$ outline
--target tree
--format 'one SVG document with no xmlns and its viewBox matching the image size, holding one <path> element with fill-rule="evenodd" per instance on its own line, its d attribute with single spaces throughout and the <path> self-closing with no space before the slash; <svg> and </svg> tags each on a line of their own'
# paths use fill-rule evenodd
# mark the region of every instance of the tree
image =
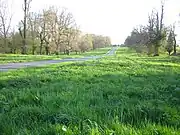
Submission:
<svg viewBox="0 0 180 135">
<path fill-rule="evenodd" d="M 154 56 L 159 56 L 159 47 L 161 46 L 161 42 L 166 39 L 166 31 L 164 27 L 163 21 L 164 17 L 164 4 L 162 1 L 161 8 L 161 15 L 159 18 L 159 12 L 156 12 L 156 16 L 154 33 L 155 33 L 155 39 L 153 41 L 154 45 L 153 43 L 154 47 Z"/>
<path fill-rule="evenodd" d="M 17 53 L 20 51 L 22 44 L 21 37 L 19 33 L 14 31 L 16 30 L 14 28 L 10 35 L 10 41 L 8 45 L 9 49 L 10 49 L 10 53 L 16 54 Z"/>
<path fill-rule="evenodd" d="M 99 35 L 91 34 L 93 45 L 93 49 L 104 47 L 111 45 L 111 41 L 110 37 L 106 36 Z"/>
<path fill-rule="evenodd" d="M 147 28 L 148 34 L 147 35 L 148 39 L 147 37 L 148 40 L 146 44 L 147 44 L 148 52 L 148 53 L 146 54 L 151 55 L 152 51 L 152 47 L 155 42 L 154 43 L 156 36 L 154 29 L 156 28 L 154 28 L 155 26 L 155 22 L 154 11 L 152 11 L 151 15 L 148 16 L 148 23 Z"/>
<path fill-rule="evenodd" d="M 131 35 L 126 38 L 125 43 L 124 41 L 125 46 L 127 46 L 131 48 L 136 50 L 136 52 L 141 52 L 146 51 L 146 47 L 149 48 L 148 40 L 148 28 L 144 26 L 141 25 L 133 29 L 133 32 L 132 30 Z M 149 51 L 149 50 L 148 48 L 148 53 Z"/>
<path fill-rule="evenodd" d="M 159 48 L 166 39 L 167 33 L 167 29 L 164 24 L 163 22 L 164 20 L 164 4 L 162 1 L 161 8 L 161 13 L 155 10 L 152 10 L 152 12 L 148 17 L 148 25 L 146 26 L 142 26 L 138 29 L 134 29 L 131 33 L 131 35 L 127 37 L 127 38 L 125 41 L 125 45 L 128 46 L 132 47 L 136 49 L 143 47 L 143 45 L 146 45 L 148 50 L 148 55 L 150 55 L 152 50 L 153 45 L 154 47 L 154 56 L 159 56 Z"/>
<path fill-rule="evenodd" d="M 29 12 L 28 19 L 28 24 L 27 22 L 28 26 L 28 30 L 30 34 L 30 36 L 32 47 L 32 54 L 34 55 L 37 48 L 37 39 L 36 41 L 37 37 L 38 21 L 38 14 L 31 12 L 30 14 Z"/>
<path fill-rule="evenodd" d="M 8 18 L 5 12 L 5 7 L 1 1 L 3 0 L 0 0 L 0 5 L 2 8 L 0 10 L 0 25 L 0 32 L 4 34 L 0 34 L 0 45 L 3 46 L 5 45 L 7 50 L 1 49 L 6 53 L 18 53 L 21 51 L 22 54 L 26 54 L 30 53 L 35 54 L 37 53 L 49 55 L 49 54 L 54 53 L 59 54 L 59 52 L 63 52 L 68 55 L 69 55 L 71 51 L 75 51 L 76 53 L 80 52 L 84 52 L 89 50 L 93 48 L 95 49 L 97 48 L 109 46 L 111 43 L 111 39 L 107 36 L 88 34 L 83 35 L 78 28 L 74 18 L 71 12 L 64 8 L 59 8 L 52 6 L 46 9 L 43 9 L 40 13 L 34 12 L 30 12 L 30 4 L 33 0 L 24 0 L 23 7 L 24 15 L 24 19 L 20 21 L 18 28 L 18 34 L 14 29 L 10 33 L 10 23 L 12 17 Z"/>
<path fill-rule="evenodd" d="M 111 44 L 111 38 L 107 36 L 105 38 L 104 36 L 105 42 L 105 47 L 112 45 Z"/>
<path fill-rule="evenodd" d="M 75 35 L 74 35 L 76 31 L 76 25 L 73 15 L 65 9 L 62 9 L 58 11 L 58 13 L 56 21 L 56 28 L 57 28 L 55 32 L 55 38 L 56 50 L 59 51 L 60 45 L 65 44 L 65 46 L 62 46 L 64 50 L 68 55 L 70 50 L 71 49 L 70 44 L 71 41 Z"/>
<path fill-rule="evenodd" d="M 5 52 L 9 50 L 7 50 L 8 36 L 11 24 L 12 17 L 12 13 L 11 15 L 8 10 L 9 10 L 8 7 L 8 1 L 6 0 L 0 0 L 0 35 L 3 39 L 3 51 Z"/>
<path fill-rule="evenodd" d="M 93 46 L 92 39 L 92 38 L 90 34 L 85 34 L 87 35 L 83 35 L 81 38 L 80 44 L 79 47 L 82 53 L 83 52 L 90 50 Z"/>
<path fill-rule="evenodd" d="M 173 44 L 173 52 L 174 50 L 173 55 L 176 55 L 177 51 L 176 47 L 177 47 L 176 37 L 175 30 L 175 24 L 174 22 L 172 30 Z"/>
<path fill-rule="evenodd" d="M 24 18 L 22 22 L 21 20 L 21 22 L 23 26 L 23 30 L 23 32 L 21 27 L 19 27 L 19 32 L 21 36 L 22 40 L 22 46 L 23 44 L 22 48 L 22 52 L 20 53 L 25 54 L 27 54 L 27 44 L 26 40 L 27 36 L 27 22 L 30 6 L 30 2 L 31 4 L 32 0 L 24 0 L 23 10 L 24 14 Z"/>
<path fill-rule="evenodd" d="M 73 45 L 77 43 L 76 42 L 75 40 L 77 39 L 78 33 L 79 32 L 77 27 L 76 29 L 76 26 L 73 26 L 71 27 L 66 29 L 65 34 L 65 46 L 66 44 L 65 50 L 67 55 L 69 55 L 71 50 L 73 50 Z"/>
<path fill-rule="evenodd" d="M 38 37 L 40 41 L 40 45 L 39 49 L 41 50 L 39 50 L 40 56 L 42 53 L 43 45 L 45 42 L 46 41 L 47 42 L 46 38 L 48 35 L 47 29 L 48 21 L 48 16 L 47 18 L 48 14 L 45 9 L 44 11 L 43 9 L 43 12 L 38 14 L 37 27 L 36 31 L 37 35 L 37 37 Z"/>
<path fill-rule="evenodd" d="M 173 50 L 173 39 L 174 41 L 173 36 L 172 30 L 171 30 L 168 37 L 166 49 L 169 55 L 170 55 Z"/>
<path fill-rule="evenodd" d="M 158 11 L 154 11 L 154 9 L 151 14 L 150 16 L 149 14 L 149 19 L 148 23 L 149 23 L 147 27 L 148 29 L 148 43 L 147 41 L 148 49 L 148 54 L 152 53 L 150 51 L 153 44 L 154 48 L 154 56 L 159 56 L 159 48 L 161 45 L 162 40 L 165 40 L 166 36 L 165 30 L 163 22 L 164 16 L 164 4 L 162 1 L 161 8 L 161 12 L 160 16 Z"/>
</svg>

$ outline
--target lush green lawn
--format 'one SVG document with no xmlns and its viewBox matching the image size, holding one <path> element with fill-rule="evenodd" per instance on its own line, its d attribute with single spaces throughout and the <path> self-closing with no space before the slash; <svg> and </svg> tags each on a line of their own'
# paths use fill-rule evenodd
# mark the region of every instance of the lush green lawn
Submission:
<svg viewBox="0 0 180 135">
<path fill-rule="evenodd" d="M 0 64 L 3 63 L 15 63 L 20 62 L 35 61 L 47 60 L 56 59 L 71 58 L 81 57 L 95 55 L 100 55 L 104 54 L 109 50 L 112 48 L 101 48 L 99 49 L 93 50 L 88 52 L 77 54 L 76 55 L 73 51 L 70 55 L 62 55 L 64 54 L 58 55 L 49 55 L 51 56 L 43 55 L 26 55 L 10 54 L 0 54 Z"/>
<path fill-rule="evenodd" d="M 4 72 L 0 72 L 0 133 L 4 135 L 61 135 L 65 134 L 70 135 L 123 135 L 180 135 L 180 59 L 172 57 L 152 57 L 140 56 L 124 48 L 120 48 L 116 56 L 108 57 L 101 60 L 82 63 L 69 63 L 49 66 L 45 68 L 35 68 L 23 69 L 16 71 Z"/>
</svg>

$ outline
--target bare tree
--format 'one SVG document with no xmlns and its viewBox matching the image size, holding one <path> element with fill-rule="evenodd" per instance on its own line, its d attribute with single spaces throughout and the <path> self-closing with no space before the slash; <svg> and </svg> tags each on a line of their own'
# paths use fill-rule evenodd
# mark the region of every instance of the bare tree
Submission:
<svg viewBox="0 0 180 135">
<path fill-rule="evenodd" d="M 27 44 L 26 40 L 27 36 L 27 22 L 30 6 L 30 2 L 31 4 L 32 0 L 24 0 L 23 9 L 24 15 L 24 17 L 23 21 L 21 21 L 23 25 L 23 31 L 21 27 L 19 27 L 19 31 L 22 38 L 22 44 L 23 44 L 22 48 L 22 52 L 21 53 L 23 54 L 27 54 Z"/>
<path fill-rule="evenodd" d="M 42 54 L 43 46 L 45 47 L 46 54 L 49 54 L 49 45 L 51 38 L 51 23 L 50 23 L 52 20 L 51 15 L 49 10 L 45 10 L 44 8 L 43 12 L 38 15 L 38 19 L 37 30 L 36 29 L 37 33 L 37 37 L 39 38 L 40 42 L 40 55 Z"/>
<path fill-rule="evenodd" d="M 11 15 L 8 8 L 8 1 L 5 0 L 3 1 L 0 0 L 0 35 L 1 35 L 3 39 L 3 44 L 5 45 L 3 45 L 5 53 L 7 50 L 6 51 L 7 46 L 7 40 L 11 24 L 12 17 L 12 13 Z"/>
<path fill-rule="evenodd" d="M 20 51 L 22 43 L 21 40 L 21 38 L 18 32 L 16 32 L 14 28 L 13 29 L 10 35 L 11 36 L 10 41 L 8 45 L 9 49 L 10 49 L 10 53 L 14 53 L 14 54 L 18 52 L 19 49 Z"/>
<path fill-rule="evenodd" d="M 30 35 L 32 43 L 32 54 L 34 55 L 37 48 L 36 43 L 37 34 L 38 24 L 38 14 L 31 12 L 30 14 L 29 12 L 28 19 L 28 25 L 29 27 L 28 28 L 30 32 Z"/>
<path fill-rule="evenodd" d="M 161 8 L 161 15 L 159 18 L 159 12 L 156 13 L 155 29 L 155 33 L 156 37 L 154 43 L 154 56 L 159 56 L 159 48 L 161 44 L 161 41 L 166 38 L 166 36 L 163 22 L 164 16 L 164 4 L 162 1 Z"/>
<path fill-rule="evenodd" d="M 151 49 L 152 51 L 152 46 L 154 43 L 155 38 L 155 34 L 154 30 L 155 22 L 154 12 L 153 10 L 150 16 L 149 14 L 148 20 L 148 24 L 147 28 L 148 32 L 148 40 L 146 44 L 147 44 L 148 51 L 148 55 L 150 55 L 152 53 Z"/>
<path fill-rule="evenodd" d="M 161 6 L 161 13 L 159 16 L 159 12 L 154 10 L 152 12 L 150 16 L 149 14 L 149 23 L 147 27 L 148 29 L 148 54 L 151 54 L 151 51 L 150 51 L 152 47 L 153 44 L 154 46 L 154 56 L 159 56 L 159 47 L 161 46 L 161 42 L 166 39 L 166 28 L 165 28 L 163 23 L 164 17 L 164 4 L 162 1 Z"/>
<path fill-rule="evenodd" d="M 57 13 L 56 24 L 55 22 L 56 26 L 55 35 L 54 39 L 56 46 L 57 54 L 59 50 L 61 45 L 64 44 L 65 44 L 67 45 L 63 47 L 65 53 L 69 54 L 69 51 L 70 47 L 69 49 L 70 38 L 72 34 L 73 36 L 72 31 L 75 30 L 75 25 L 76 27 L 75 21 L 72 14 L 65 9 L 61 9 L 63 10 L 59 10 Z"/>
<path fill-rule="evenodd" d="M 38 21 L 38 27 L 36 31 L 37 31 L 37 35 L 40 40 L 40 49 L 39 47 L 40 51 L 39 49 L 40 56 L 42 53 L 43 45 L 45 41 L 46 35 L 47 37 L 46 28 L 46 24 L 45 13 L 44 12 L 46 11 L 43 10 L 43 14 L 41 14 L 43 15 L 39 14 Z"/>
<path fill-rule="evenodd" d="M 81 52 L 84 52 L 89 50 L 93 48 L 93 44 L 92 40 L 93 40 L 91 35 L 90 34 L 86 34 L 82 36 L 80 42 L 79 49 L 80 47 Z"/>
</svg>

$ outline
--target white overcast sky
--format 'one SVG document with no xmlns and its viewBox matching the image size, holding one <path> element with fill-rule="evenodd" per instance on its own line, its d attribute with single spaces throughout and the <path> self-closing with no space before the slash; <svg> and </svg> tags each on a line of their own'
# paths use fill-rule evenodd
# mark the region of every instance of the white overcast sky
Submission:
<svg viewBox="0 0 180 135">
<path fill-rule="evenodd" d="M 118 44 L 123 43 L 125 39 L 130 33 L 133 28 L 134 27 L 140 24 L 147 24 L 147 16 L 150 11 L 154 8 L 159 9 L 161 4 L 161 0 L 32 0 L 31 7 L 31 11 L 38 11 L 49 6 L 50 5 L 54 5 L 68 8 L 68 10 L 72 12 L 75 18 L 78 25 L 80 25 L 80 29 L 84 32 L 106 35 L 111 37 L 113 43 Z M 180 0 L 167 0 L 165 7 L 165 24 L 171 24 L 176 21 L 180 20 L 178 16 L 180 12 Z M 22 4 L 24 0 L 10 0 L 13 1 L 13 9 L 14 13 L 13 24 L 17 24 L 19 20 L 21 20 L 23 16 L 22 9 Z M 180 27 L 176 30 L 177 35 L 179 32 L 178 40 L 180 40 Z"/>
</svg>

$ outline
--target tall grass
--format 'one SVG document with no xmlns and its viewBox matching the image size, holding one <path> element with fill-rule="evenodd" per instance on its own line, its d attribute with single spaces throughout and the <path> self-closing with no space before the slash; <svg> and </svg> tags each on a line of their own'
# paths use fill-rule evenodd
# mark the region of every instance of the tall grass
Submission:
<svg viewBox="0 0 180 135">
<path fill-rule="evenodd" d="M 125 48 L 120 48 L 115 56 L 110 56 L 99 61 L 95 61 L 79 63 L 69 63 L 49 66 L 45 68 L 31 68 L 14 71 L 0 73 L 0 133 L 4 135 L 18 134 L 23 135 L 56 135 L 60 134 L 71 135 L 127 135 L 179 135 L 180 131 L 180 83 L 180 66 L 179 64 L 180 60 L 169 57 L 147 57 L 143 55 L 140 56 L 132 51 Z"/>
</svg>

